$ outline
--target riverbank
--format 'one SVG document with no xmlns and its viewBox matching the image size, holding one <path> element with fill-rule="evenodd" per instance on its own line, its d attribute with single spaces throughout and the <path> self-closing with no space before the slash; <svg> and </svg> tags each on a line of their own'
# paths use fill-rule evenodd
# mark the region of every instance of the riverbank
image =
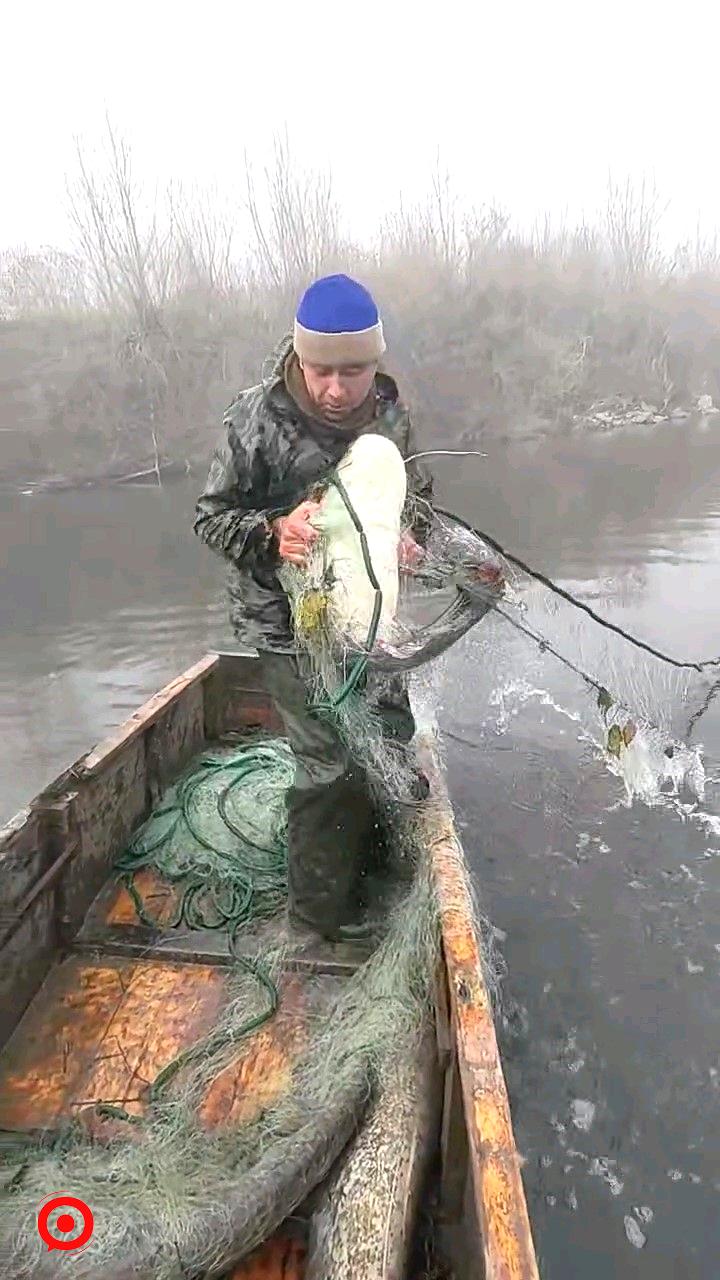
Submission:
<svg viewBox="0 0 720 1280">
<path fill-rule="evenodd" d="M 537 246 L 509 238 L 447 257 L 437 244 L 395 246 L 370 254 L 354 249 L 332 256 L 322 269 L 343 266 L 359 275 L 376 292 L 384 317 L 388 343 L 387 368 L 397 377 L 426 446 L 510 440 L 616 429 L 626 425 L 677 420 L 720 401 L 720 276 L 708 267 L 675 275 L 667 267 L 622 274 L 602 245 L 584 246 L 576 237 L 560 245 Z M 225 410 L 238 389 L 258 381 L 265 357 L 288 326 L 302 282 L 260 285 L 250 277 L 222 285 L 181 283 L 169 297 L 143 307 L 71 305 L 60 297 L 41 307 L 30 298 L 4 306 L 0 288 L 0 484 L 5 487 L 81 484 L 205 467 Z"/>
</svg>

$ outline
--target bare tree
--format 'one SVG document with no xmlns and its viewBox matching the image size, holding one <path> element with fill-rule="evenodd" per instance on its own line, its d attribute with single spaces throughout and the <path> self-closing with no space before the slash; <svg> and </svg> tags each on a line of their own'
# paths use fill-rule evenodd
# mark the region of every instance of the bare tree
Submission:
<svg viewBox="0 0 720 1280">
<path fill-rule="evenodd" d="M 169 195 L 176 241 L 176 291 L 203 289 L 212 296 L 227 297 L 239 284 L 238 271 L 234 261 L 235 225 L 230 215 L 221 210 L 219 201 L 210 193 L 201 194 L 195 190 L 188 195 L 179 188 Z"/>
<path fill-rule="evenodd" d="M 660 248 L 659 228 L 668 204 L 662 204 L 654 187 L 647 187 L 644 179 L 639 186 L 628 179 L 623 187 L 609 180 L 605 220 L 605 230 L 616 281 L 625 290 L 643 278 L 666 271 L 668 265 Z"/>
<path fill-rule="evenodd" d="M 261 275 L 278 288 L 286 289 L 314 275 L 340 254 L 339 218 L 330 175 L 297 171 L 293 165 L 288 138 L 286 134 L 275 138 L 272 162 L 263 169 L 263 191 L 259 195 L 250 161 L 246 155 L 246 176 L 247 206 L 255 239 L 257 260 Z"/>
<path fill-rule="evenodd" d="M 175 258 L 171 223 L 161 230 L 155 206 L 144 218 L 142 196 L 133 172 L 130 150 L 126 142 L 118 138 L 109 120 L 107 124 L 107 148 L 103 167 L 99 171 L 89 166 L 80 144 L 76 143 L 78 174 L 68 188 L 71 217 L 78 237 L 80 251 L 87 264 L 98 300 L 107 309 L 131 312 L 141 332 L 147 332 L 157 324 L 159 311 L 169 297 L 174 281 Z"/>
<path fill-rule="evenodd" d="M 473 268 L 498 249 L 507 231 L 509 218 L 502 210 L 492 205 L 481 204 L 463 212 L 452 186 L 449 171 L 440 167 L 439 157 L 431 179 L 430 190 L 424 201 L 406 209 L 401 199 L 398 209 L 383 221 L 380 234 L 381 253 L 421 258 L 440 266 L 458 278 L 467 279 Z"/>
</svg>

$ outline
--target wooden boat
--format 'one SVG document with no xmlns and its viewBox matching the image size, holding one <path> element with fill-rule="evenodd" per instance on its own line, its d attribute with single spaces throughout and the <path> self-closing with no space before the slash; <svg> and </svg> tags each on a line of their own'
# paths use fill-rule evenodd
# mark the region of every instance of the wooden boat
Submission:
<svg viewBox="0 0 720 1280">
<path fill-rule="evenodd" d="M 0 1140 L 51 1130 L 98 1100 L 120 1100 L 129 1111 L 143 1110 L 138 1078 L 150 1079 L 183 1048 L 204 1034 L 220 1001 L 228 971 L 227 951 L 217 933 L 178 936 L 140 924 L 127 892 L 111 874 L 115 857 L 176 775 L 194 756 L 227 732 L 255 726 L 278 732 L 270 700 L 261 685 L 256 659 L 239 654 L 209 654 L 144 704 L 110 738 L 76 762 L 0 832 L 0 1043 Z M 352 1277 L 392 1280 L 423 1271 L 412 1259 L 430 1178 L 435 1178 L 434 1225 L 453 1276 L 495 1280 L 531 1280 L 538 1275 L 509 1106 L 452 813 L 431 739 L 420 744 L 436 801 L 428 810 L 425 833 L 441 912 L 443 955 L 429 1049 L 408 1070 L 408 1096 L 385 1146 L 381 1106 L 341 1152 L 322 1211 L 331 1217 L 333 1238 L 353 1240 Z M 286 1078 L 303 1041 L 306 984 L 342 982 L 352 966 L 332 945 L 289 959 L 279 1013 L 261 1032 L 243 1067 L 243 1078 L 206 1101 L 213 1122 L 226 1124 L 270 1100 Z M 324 1195 L 321 1186 L 301 1216 L 225 1274 L 248 1280 L 315 1275 L 308 1252 L 313 1220 Z M 161 919 L 171 891 L 147 874 L 141 891 Z M 369 1219 L 363 1207 L 370 1191 L 381 1211 Z"/>
</svg>

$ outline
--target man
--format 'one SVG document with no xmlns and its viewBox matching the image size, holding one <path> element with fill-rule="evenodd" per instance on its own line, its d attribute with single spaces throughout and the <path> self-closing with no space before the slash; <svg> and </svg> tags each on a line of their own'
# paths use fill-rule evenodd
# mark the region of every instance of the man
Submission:
<svg viewBox="0 0 720 1280">
<path fill-rule="evenodd" d="M 332 724 L 311 712 L 301 661 L 293 639 L 289 602 L 275 574 L 282 558 L 301 566 L 316 532 L 310 522 L 315 505 L 307 496 L 314 484 L 334 468 L 360 433 L 375 432 L 392 439 L 405 458 L 416 452 L 408 412 L 400 402 L 396 382 L 377 368 L 386 346 L 377 307 L 367 289 L 343 274 L 319 279 L 307 289 L 299 305 L 292 335 L 279 343 L 262 383 L 240 393 L 225 414 L 223 438 L 213 457 L 205 490 L 198 500 L 194 526 L 197 535 L 228 559 L 232 625 L 238 642 L 259 652 L 265 681 L 282 718 L 296 761 L 296 777 L 288 795 L 289 912 L 291 921 L 335 940 L 361 938 L 372 927 L 358 921 L 360 881 L 376 832 L 376 818 L 363 770 L 353 761 Z M 412 737 L 414 725 L 405 687 L 397 680 L 395 689 L 375 701 L 388 734 L 405 743 Z M 408 464 L 408 489 L 410 494 L 431 497 L 431 482 L 422 468 Z M 411 534 L 401 544 L 401 559 L 412 560 L 419 552 Z"/>
</svg>

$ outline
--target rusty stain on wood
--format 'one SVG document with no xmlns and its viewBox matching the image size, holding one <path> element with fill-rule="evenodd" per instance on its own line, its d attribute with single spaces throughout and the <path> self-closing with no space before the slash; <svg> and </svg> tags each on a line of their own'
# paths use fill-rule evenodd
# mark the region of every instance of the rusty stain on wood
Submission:
<svg viewBox="0 0 720 1280">
<path fill-rule="evenodd" d="M 270 1240 L 230 1273 L 226 1280 L 301 1280 L 305 1273 L 306 1247 L 303 1242 L 295 1238 L 279 1235 Z"/>
<path fill-rule="evenodd" d="M 275 1017 L 255 1034 L 249 1044 L 240 1047 L 237 1058 L 211 1084 L 200 1111 L 201 1121 L 209 1127 L 245 1124 L 277 1098 L 289 1083 L 295 1060 L 307 1041 L 307 1022 L 304 983 L 297 977 L 287 976 L 280 982 L 280 1005 Z"/>
<path fill-rule="evenodd" d="M 88 1063 L 97 1051 L 98 1042 L 122 997 L 129 966 L 97 967 L 70 961 L 67 965 L 53 971 L 13 1035 L 0 1059 L 0 1124 L 8 1129 L 41 1128 L 51 1125 L 62 1112 L 66 1097 L 75 1095 Z"/>
<path fill-rule="evenodd" d="M 420 752 L 432 784 L 433 802 L 426 811 L 425 826 L 439 908 L 452 1021 L 468 1139 L 468 1153 L 476 1211 L 481 1230 L 486 1280 L 538 1280 L 538 1269 L 520 1169 L 520 1158 L 514 1139 L 509 1103 L 487 988 L 483 978 L 473 910 L 465 874 L 464 857 L 455 831 L 451 807 L 432 743 L 426 740 Z"/>
<path fill-rule="evenodd" d="M 226 732 L 239 730 L 245 728 L 256 728 L 270 734 L 282 734 L 283 730 L 282 722 L 269 700 L 268 695 L 263 692 L 250 695 L 245 690 L 237 689 L 231 686 L 218 695 L 212 714 L 213 736 L 221 737 Z"/>
<path fill-rule="evenodd" d="M 130 1114 L 140 1114 L 144 1108 L 144 1096 L 147 1088 L 163 1068 L 182 1050 L 206 1034 L 216 1022 L 223 993 L 223 976 L 217 969 L 206 966 L 183 966 L 140 963 L 135 966 L 125 996 L 103 1035 L 98 1055 L 81 1087 L 84 1097 L 71 1100 L 73 1107 L 83 1103 L 125 1098 L 124 1106 Z"/>
<path fill-rule="evenodd" d="M 161 879 L 155 871 L 150 868 L 142 868 L 135 874 L 133 882 L 135 889 L 141 899 L 149 917 L 161 924 L 167 923 L 172 917 L 177 905 L 178 893 L 176 888 Z M 135 925 L 139 923 L 135 904 L 125 885 L 119 885 L 105 917 L 106 924 L 110 926 L 127 925 Z"/>
<path fill-rule="evenodd" d="M 210 965 L 120 961 L 110 958 L 94 965 L 74 956 L 53 972 L 0 1059 L 0 1127 L 11 1129 L 51 1128 L 62 1118 L 104 1101 L 125 1108 L 131 1115 L 143 1114 L 147 1086 L 180 1051 L 202 1038 L 215 1024 L 226 993 L 227 972 Z M 281 980 L 279 1014 L 238 1049 L 238 1057 L 211 1083 L 199 1114 L 208 1127 L 244 1123 L 276 1097 L 289 1081 L 295 1060 L 307 1041 L 307 986 L 301 977 L 289 973 Z"/>
<path fill-rule="evenodd" d="M 99 1100 L 123 1106 L 132 1114 L 142 1113 L 147 1084 L 184 1048 L 201 1038 L 215 1022 L 223 995 L 226 974 L 212 966 L 121 962 L 110 959 L 94 965 L 73 957 L 52 972 L 0 1057 L 0 1127 L 23 1129 L 52 1127 L 63 1117 Z"/>
</svg>

